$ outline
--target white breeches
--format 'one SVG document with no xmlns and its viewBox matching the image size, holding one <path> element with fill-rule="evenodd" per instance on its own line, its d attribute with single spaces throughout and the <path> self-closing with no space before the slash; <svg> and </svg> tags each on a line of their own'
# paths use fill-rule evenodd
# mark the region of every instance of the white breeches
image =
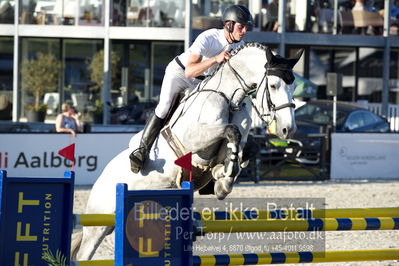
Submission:
<svg viewBox="0 0 399 266">
<path fill-rule="evenodd" d="M 177 64 L 175 60 L 172 60 L 168 65 L 166 69 L 162 84 L 160 95 L 159 103 L 155 109 L 155 113 L 158 118 L 164 119 L 168 113 L 174 98 L 177 94 L 188 88 L 195 88 L 200 81 L 200 80 L 193 78 L 186 78 L 185 75 L 184 70 Z"/>
</svg>

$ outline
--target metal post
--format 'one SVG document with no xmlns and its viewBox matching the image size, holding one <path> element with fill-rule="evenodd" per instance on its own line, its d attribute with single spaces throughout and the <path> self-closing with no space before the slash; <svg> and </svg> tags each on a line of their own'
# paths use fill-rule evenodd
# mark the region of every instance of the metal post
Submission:
<svg viewBox="0 0 399 266">
<path fill-rule="evenodd" d="M 285 10 L 286 0 L 279 0 L 278 13 L 278 31 L 280 39 L 279 48 L 279 54 L 283 57 L 285 57 L 285 32 L 286 28 L 285 21 Z"/>
<path fill-rule="evenodd" d="M 109 35 L 110 19 L 111 19 L 110 14 L 110 0 L 105 0 L 105 16 L 104 25 L 105 29 L 104 46 L 104 72 L 102 93 L 103 105 L 103 124 L 105 125 L 110 123 L 110 100 L 111 78 L 111 59 L 110 61 L 111 53 L 111 47 Z"/>
<path fill-rule="evenodd" d="M 333 17 L 334 15 L 333 24 L 333 33 L 335 36 L 338 32 L 338 0 L 334 0 L 334 13 Z"/>
<path fill-rule="evenodd" d="M 185 3 L 185 26 L 185 50 L 187 51 L 191 44 L 192 40 L 192 15 L 192 1 L 190 0 L 186 0 Z"/>
<path fill-rule="evenodd" d="M 57 108 L 57 113 L 61 113 L 61 106 L 65 101 L 64 93 L 65 77 L 65 64 L 66 66 L 65 59 L 65 39 L 59 39 L 59 43 L 60 47 L 59 49 L 61 65 L 61 73 L 60 75 L 58 85 L 59 83 L 58 90 L 59 98 L 59 102 Z"/>
<path fill-rule="evenodd" d="M 20 104 L 18 104 L 19 94 L 18 87 L 19 89 L 19 7 L 20 1 L 15 1 L 14 20 L 14 45 L 13 66 L 13 98 L 12 121 L 15 122 L 19 121 L 19 115 L 18 108 Z"/>
<path fill-rule="evenodd" d="M 356 57 L 354 64 L 354 69 L 355 85 L 354 90 L 352 94 L 352 101 L 357 101 L 358 96 L 359 82 L 359 62 L 360 58 L 359 53 L 360 52 L 359 47 L 356 47 L 355 50 L 355 59 Z"/>
<path fill-rule="evenodd" d="M 336 128 L 336 122 L 337 106 L 337 97 L 335 94 L 333 97 L 333 132 L 335 132 Z"/>
<path fill-rule="evenodd" d="M 389 32 L 390 30 L 390 13 L 391 1 L 389 0 L 385 0 L 384 3 L 385 7 L 384 18 L 384 30 L 383 34 L 385 41 L 384 53 L 383 70 L 383 80 L 382 103 L 382 114 L 384 117 L 388 117 L 388 113 L 389 91 L 390 69 L 390 57 L 391 49 Z"/>
<path fill-rule="evenodd" d="M 76 0 L 75 16 L 75 18 L 74 25 L 77 26 L 79 25 L 79 21 L 80 17 L 79 19 L 80 15 L 79 17 L 80 9 L 80 1 L 84 1 L 82 0 L 78 0 L 77 2 Z"/>
</svg>

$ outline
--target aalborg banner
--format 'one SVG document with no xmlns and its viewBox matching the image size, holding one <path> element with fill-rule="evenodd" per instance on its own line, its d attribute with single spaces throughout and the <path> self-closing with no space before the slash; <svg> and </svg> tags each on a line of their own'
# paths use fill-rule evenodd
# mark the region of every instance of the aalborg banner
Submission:
<svg viewBox="0 0 399 266">
<path fill-rule="evenodd" d="M 76 174 L 75 184 L 88 185 L 94 183 L 110 160 L 122 151 L 128 148 L 129 142 L 134 133 L 103 133 L 78 134 L 76 138 L 72 138 L 70 134 L 44 134 L 0 134 L 0 169 L 7 171 L 10 177 L 16 176 L 21 177 L 47 177 L 62 176 L 65 170 L 71 170 L 72 163 L 58 154 L 59 150 L 75 142 L 75 161 L 74 170 Z"/>
</svg>

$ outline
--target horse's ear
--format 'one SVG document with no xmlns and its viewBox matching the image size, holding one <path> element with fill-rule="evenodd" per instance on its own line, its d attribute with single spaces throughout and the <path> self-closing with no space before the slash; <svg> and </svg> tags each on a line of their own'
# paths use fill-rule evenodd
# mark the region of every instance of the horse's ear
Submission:
<svg viewBox="0 0 399 266">
<path fill-rule="evenodd" d="M 297 62 L 298 62 L 302 55 L 304 51 L 304 49 L 302 49 L 298 50 L 298 51 L 293 58 L 290 58 L 290 63 L 291 67 L 294 67 Z"/>
<path fill-rule="evenodd" d="M 298 51 L 293 58 L 294 59 L 297 61 L 299 61 L 299 60 L 301 57 L 304 51 L 304 49 L 299 49 Z"/>
<path fill-rule="evenodd" d="M 268 47 L 266 47 L 266 58 L 268 63 L 270 63 L 274 61 L 274 56 L 270 48 Z"/>
</svg>

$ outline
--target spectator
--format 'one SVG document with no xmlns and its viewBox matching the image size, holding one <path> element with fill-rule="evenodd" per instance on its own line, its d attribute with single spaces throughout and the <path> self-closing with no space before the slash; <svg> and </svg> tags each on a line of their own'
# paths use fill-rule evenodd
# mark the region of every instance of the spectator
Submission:
<svg viewBox="0 0 399 266">
<path fill-rule="evenodd" d="M 268 15 L 268 22 L 266 28 L 267 31 L 272 31 L 277 32 L 278 26 L 278 0 L 273 0 L 272 3 L 269 4 L 267 15 Z"/>
<path fill-rule="evenodd" d="M 268 0 L 262 0 L 262 6 L 259 13 L 255 17 L 255 26 L 256 28 L 260 28 L 261 31 L 266 31 L 268 21 L 269 17 L 268 12 Z"/>
<path fill-rule="evenodd" d="M 392 18 L 399 19 L 399 0 L 395 0 L 393 3 L 393 5 L 391 9 L 391 16 Z"/>
<path fill-rule="evenodd" d="M 391 12 L 390 16 L 391 18 L 391 22 L 390 33 L 393 35 L 398 35 L 399 33 L 399 0 L 394 0 L 393 4 L 391 8 Z"/>
<path fill-rule="evenodd" d="M 78 114 L 70 103 L 63 103 L 62 106 L 62 113 L 57 116 L 56 121 L 56 132 L 64 132 L 69 133 L 73 136 L 71 137 L 76 137 L 77 132 L 81 132 L 82 130 L 82 126 Z"/>
<path fill-rule="evenodd" d="M 353 10 L 359 10 L 363 11 L 376 12 L 377 10 L 375 6 L 375 2 L 372 0 L 356 0 L 356 1 L 352 9 Z"/>
<path fill-rule="evenodd" d="M 352 10 L 358 10 L 362 11 L 366 10 L 366 8 L 364 4 L 364 0 L 356 0 L 356 1 L 353 7 L 352 6 Z"/>
</svg>

